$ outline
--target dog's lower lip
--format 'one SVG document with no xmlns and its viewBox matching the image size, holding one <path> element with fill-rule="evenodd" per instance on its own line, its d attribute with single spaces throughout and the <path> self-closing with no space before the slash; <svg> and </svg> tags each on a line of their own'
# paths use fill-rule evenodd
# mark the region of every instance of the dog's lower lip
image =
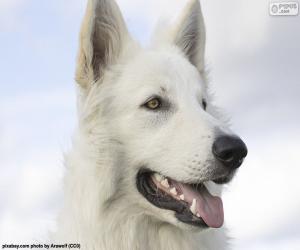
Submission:
<svg viewBox="0 0 300 250">
<path fill-rule="evenodd" d="M 227 184 L 231 181 L 232 177 L 233 176 L 222 176 L 224 177 L 220 177 L 212 180 L 213 182 L 220 185 L 225 184 Z"/>
<path fill-rule="evenodd" d="M 162 209 L 173 210 L 177 219 L 185 223 L 200 227 L 218 227 L 222 226 L 224 218 L 223 217 L 223 208 L 221 198 L 211 195 L 203 184 L 186 184 L 160 175 L 151 171 L 141 170 L 137 176 L 137 187 L 139 192 L 152 204 Z M 182 194 L 184 198 L 181 198 Z"/>
</svg>

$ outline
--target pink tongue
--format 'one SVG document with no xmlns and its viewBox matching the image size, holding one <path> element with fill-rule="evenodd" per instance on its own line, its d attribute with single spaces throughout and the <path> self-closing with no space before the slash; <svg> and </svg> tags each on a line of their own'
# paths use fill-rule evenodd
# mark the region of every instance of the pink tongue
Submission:
<svg viewBox="0 0 300 250">
<path fill-rule="evenodd" d="M 199 213 L 201 217 L 208 226 L 214 228 L 218 228 L 222 226 L 224 222 L 224 217 L 223 204 L 221 198 L 220 198 L 216 196 L 212 196 L 205 187 L 202 187 L 200 192 L 194 190 L 191 186 L 176 182 L 178 183 L 174 183 L 178 188 L 184 195 L 185 202 L 186 201 L 190 204 L 192 204 L 193 199 L 196 199 L 197 201 L 196 209 L 196 213 Z"/>
</svg>

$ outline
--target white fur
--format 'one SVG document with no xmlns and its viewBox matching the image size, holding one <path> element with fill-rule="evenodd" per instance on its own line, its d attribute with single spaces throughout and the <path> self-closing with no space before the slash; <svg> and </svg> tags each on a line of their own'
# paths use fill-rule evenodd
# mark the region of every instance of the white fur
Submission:
<svg viewBox="0 0 300 250">
<path fill-rule="evenodd" d="M 211 159 L 211 147 L 215 136 L 216 130 L 230 132 L 215 111 L 208 93 L 204 65 L 205 31 L 200 6 L 197 0 L 191 0 L 177 25 L 163 38 L 154 40 L 159 41 L 146 51 L 130 38 L 125 24 L 116 3 L 111 0 L 90 0 L 82 27 L 78 63 L 76 75 L 79 91 L 78 107 L 79 121 L 79 129 L 74 138 L 72 151 L 66 155 L 65 200 L 64 207 L 58 221 L 58 230 L 53 237 L 56 242 L 81 243 L 81 249 L 90 250 L 108 249 L 176 250 L 199 250 L 226 249 L 227 241 L 224 229 L 212 229 L 201 231 L 178 221 L 172 211 L 159 209 L 151 204 L 136 190 L 136 175 L 140 167 L 146 166 L 176 180 L 185 182 L 206 180 L 211 168 L 208 163 Z M 152 94 L 158 94 L 170 100 L 173 109 L 164 114 L 148 111 L 140 107 Z M 210 181 L 207 186 L 215 194 L 221 195 L 220 189 Z M 204 111 L 201 105 L 203 97 L 208 101 L 208 110 Z"/>
</svg>

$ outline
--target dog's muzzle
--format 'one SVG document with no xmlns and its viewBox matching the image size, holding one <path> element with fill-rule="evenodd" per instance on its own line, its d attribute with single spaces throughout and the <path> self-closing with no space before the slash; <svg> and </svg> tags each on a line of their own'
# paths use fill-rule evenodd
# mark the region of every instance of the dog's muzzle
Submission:
<svg viewBox="0 0 300 250">
<path fill-rule="evenodd" d="M 232 178 L 236 169 L 240 167 L 247 155 L 247 148 L 245 144 L 239 137 L 224 135 L 218 137 L 214 142 L 212 148 L 212 153 L 215 159 L 214 171 L 208 179 L 200 181 L 196 183 L 185 183 L 160 174 L 149 169 L 141 168 L 137 175 L 137 189 L 148 201 L 157 207 L 169 210 L 173 210 L 177 219 L 184 223 L 203 228 L 211 227 L 216 228 L 223 226 L 224 217 L 223 206 L 221 198 L 210 194 L 206 186 L 206 181 L 212 181 L 218 184 L 224 184 L 229 182 Z"/>
</svg>

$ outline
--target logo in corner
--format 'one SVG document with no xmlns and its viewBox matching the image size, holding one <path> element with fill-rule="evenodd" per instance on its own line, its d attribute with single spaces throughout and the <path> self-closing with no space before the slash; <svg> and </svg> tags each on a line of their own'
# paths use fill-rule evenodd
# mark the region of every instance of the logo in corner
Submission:
<svg viewBox="0 0 300 250">
<path fill-rule="evenodd" d="M 297 16 L 299 13 L 299 6 L 298 2 L 271 2 L 270 5 L 269 11 L 271 16 Z"/>
</svg>

